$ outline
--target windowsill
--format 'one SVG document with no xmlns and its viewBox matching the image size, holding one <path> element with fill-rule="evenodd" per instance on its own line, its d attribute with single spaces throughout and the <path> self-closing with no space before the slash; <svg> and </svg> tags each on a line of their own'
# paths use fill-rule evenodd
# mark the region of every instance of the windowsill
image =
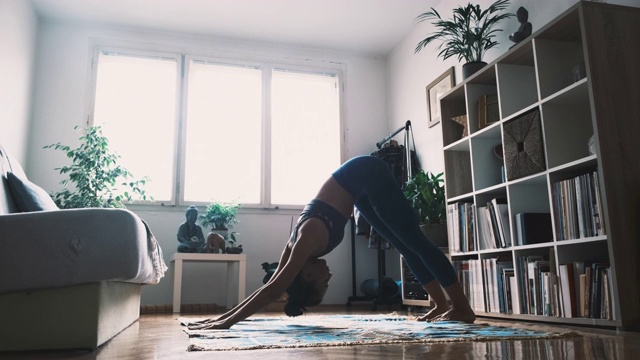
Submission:
<svg viewBox="0 0 640 360">
<path fill-rule="evenodd" d="M 304 207 L 305 206 L 301 205 L 298 207 L 274 208 L 246 207 L 239 208 L 238 214 L 260 214 L 297 215 L 301 212 Z M 188 206 L 189 205 L 174 206 L 176 205 L 159 205 L 155 204 L 151 205 L 139 204 L 127 204 L 127 209 L 135 213 L 140 212 L 174 212 L 183 214 Z M 204 211 L 207 205 L 196 205 L 200 211 Z"/>
</svg>

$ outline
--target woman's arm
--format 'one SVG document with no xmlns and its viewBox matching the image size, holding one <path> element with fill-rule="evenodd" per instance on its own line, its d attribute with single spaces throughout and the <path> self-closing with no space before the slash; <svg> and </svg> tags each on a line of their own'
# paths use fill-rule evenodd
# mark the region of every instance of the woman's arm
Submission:
<svg viewBox="0 0 640 360">
<path fill-rule="evenodd" d="M 254 291 L 250 296 L 246 298 L 239 304 L 219 317 L 217 318 L 211 318 L 193 323 L 194 324 L 205 324 L 219 322 L 226 319 L 232 315 L 254 298 L 260 289 Z M 291 250 L 286 246 L 285 246 L 279 262 L 277 267 L 274 273 L 267 283 L 263 287 L 272 282 L 275 278 L 282 270 L 282 269 L 287 262 L 291 254 Z"/>
<path fill-rule="evenodd" d="M 294 280 L 308 259 L 313 249 L 313 242 L 301 241 L 302 236 L 296 243 L 292 250 L 284 250 L 277 270 L 269 282 L 254 292 L 251 296 L 228 312 L 215 320 L 210 319 L 188 326 L 191 330 L 214 329 L 227 329 L 238 322 L 256 313 L 269 304 L 277 300 L 286 290 Z"/>
</svg>

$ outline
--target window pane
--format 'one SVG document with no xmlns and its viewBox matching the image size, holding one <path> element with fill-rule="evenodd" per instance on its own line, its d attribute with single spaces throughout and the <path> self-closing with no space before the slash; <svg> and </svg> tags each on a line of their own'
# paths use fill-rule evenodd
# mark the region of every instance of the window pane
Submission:
<svg viewBox="0 0 640 360">
<path fill-rule="evenodd" d="M 190 63 L 187 107 L 185 179 L 185 201 L 209 201 L 214 200 L 224 202 L 235 201 L 245 204 L 260 204 L 261 172 L 262 73 L 259 69 L 198 62 Z"/>
<path fill-rule="evenodd" d="M 175 129 L 177 61 L 172 59 L 146 58 L 100 53 L 98 63 L 94 124 L 102 126 L 104 135 L 109 139 L 111 149 L 121 156 L 120 164 L 132 173 L 136 180 L 148 175 L 152 181 L 145 188 L 157 201 L 171 201 L 175 155 Z"/>
<path fill-rule="evenodd" d="M 273 72 L 272 86 L 271 190 L 272 204 L 305 204 L 315 196 L 320 186 L 340 164 L 341 135 L 340 128 L 338 84 L 337 77 L 330 75 L 297 73 L 277 70 Z"/>
</svg>

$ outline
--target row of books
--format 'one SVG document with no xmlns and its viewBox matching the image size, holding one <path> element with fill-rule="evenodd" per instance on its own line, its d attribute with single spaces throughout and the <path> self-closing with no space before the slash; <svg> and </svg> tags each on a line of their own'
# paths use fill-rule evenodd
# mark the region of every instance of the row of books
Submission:
<svg viewBox="0 0 640 360">
<path fill-rule="evenodd" d="M 606 231 L 604 222 L 601 217 L 602 211 L 602 205 L 597 171 L 593 171 L 576 177 L 560 181 L 552 184 L 554 214 L 554 218 L 556 226 L 556 237 L 561 240 L 582 238 L 605 235 Z"/>
<path fill-rule="evenodd" d="M 474 311 L 483 312 L 512 313 L 512 294 L 511 289 L 516 289 L 516 286 L 512 279 L 514 275 L 513 267 L 513 263 L 510 258 L 492 258 L 488 259 L 481 259 L 461 260 L 452 262 L 458 274 L 459 281 L 468 299 L 471 306 Z"/>
<path fill-rule="evenodd" d="M 515 238 L 512 242 L 508 204 L 505 197 L 496 197 L 484 204 L 476 204 L 465 202 L 459 202 L 447 205 L 447 226 L 449 241 L 449 248 L 455 253 L 482 250 L 507 248 L 513 245 L 526 245 L 553 241 L 551 213 L 515 213 Z M 552 183 L 554 219 L 556 232 L 556 239 L 561 240 L 582 238 L 606 235 L 605 223 L 601 217 L 602 207 L 597 170 L 576 177 Z"/>
<path fill-rule="evenodd" d="M 511 247 L 511 238 L 508 206 L 506 198 L 501 197 L 499 198 L 494 198 L 490 201 L 486 203 L 486 206 L 480 206 L 477 208 L 478 216 L 478 239 L 480 249 L 494 249 Z"/>
<path fill-rule="evenodd" d="M 517 258 L 516 264 L 518 271 L 519 296 L 518 312 L 515 313 L 535 315 L 558 316 L 558 296 L 557 277 L 549 259 L 538 255 L 531 256 L 521 256 Z"/>
<path fill-rule="evenodd" d="M 549 257 L 534 255 L 517 257 L 515 266 L 510 256 L 483 259 L 455 260 L 453 264 L 457 271 L 460 283 L 474 311 L 513 314 L 524 314 L 561 317 L 584 317 L 598 319 L 614 319 L 615 308 L 611 287 L 611 267 L 606 263 L 587 261 L 578 261 L 568 264 L 559 265 L 557 274 L 554 263 L 553 252 Z"/>
<path fill-rule="evenodd" d="M 584 261 L 577 261 L 569 264 L 560 264 L 558 269 L 560 286 L 561 286 L 560 298 L 562 306 L 562 316 L 567 317 L 584 317 L 598 319 L 613 319 L 615 311 L 615 302 L 612 296 L 612 272 L 609 263 L 604 262 Z"/>
<path fill-rule="evenodd" d="M 474 228 L 475 220 L 475 207 L 473 203 L 457 202 L 459 203 L 447 204 L 447 229 L 449 248 L 451 252 L 456 253 L 462 252 L 475 251 L 476 247 L 475 233 Z"/>
<path fill-rule="evenodd" d="M 460 202 L 447 205 L 447 220 L 449 243 L 449 247 L 455 253 L 473 251 L 477 249 L 483 250 L 490 249 L 506 248 L 512 246 L 509 217 L 509 212 L 506 198 L 494 198 L 483 206 L 477 206 L 472 203 Z M 477 236 L 475 230 L 476 223 L 477 224 Z"/>
</svg>

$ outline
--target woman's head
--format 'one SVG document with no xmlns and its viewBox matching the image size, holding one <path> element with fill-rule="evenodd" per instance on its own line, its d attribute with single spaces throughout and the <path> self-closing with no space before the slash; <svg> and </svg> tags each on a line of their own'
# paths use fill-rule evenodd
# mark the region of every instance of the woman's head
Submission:
<svg viewBox="0 0 640 360">
<path fill-rule="evenodd" d="M 303 267 L 294 281 L 287 290 L 288 296 L 288 301 L 284 309 L 285 313 L 289 316 L 295 316 L 302 315 L 307 306 L 314 306 L 319 304 L 322 300 L 327 290 L 329 280 L 332 275 L 330 272 L 325 260 L 321 259 L 310 259 Z"/>
</svg>

